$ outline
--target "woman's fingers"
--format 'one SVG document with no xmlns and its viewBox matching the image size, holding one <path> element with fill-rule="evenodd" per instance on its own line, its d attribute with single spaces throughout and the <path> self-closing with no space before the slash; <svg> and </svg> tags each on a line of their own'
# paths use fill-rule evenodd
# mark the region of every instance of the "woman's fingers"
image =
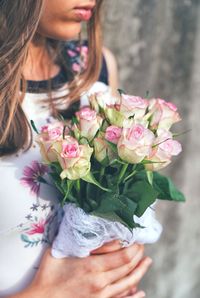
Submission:
<svg viewBox="0 0 200 298">
<path fill-rule="evenodd" d="M 113 298 L 124 298 L 130 296 L 131 294 L 129 290 L 124 291 L 123 293 L 116 296 Z"/>
<path fill-rule="evenodd" d="M 93 264 L 92 265 L 97 267 L 97 271 L 104 272 L 120 267 L 126 264 L 129 264 L 141 249 L 144 250 L 144 245 L 135 244 L 131 246 L 126 248 L 121 249 L 121 250 L 102 255 L 94 255 L 90 257 Z"/>
<path fill-rule="evenodd" d="M 138 252 L 131 261 L 131 262 L 120 267 L 103 273 L 106 281 L 107 281 L 107 284 L 111 284 L 123 278 L 129 274 L 133 269 L 137 267 L 137 266 L 141 261 L 142 260 L 144 255 L 144 251 L 142 247 L 141 247 Z"/>
<path fill-rule="evenodd" d="M 111 285 L 104 288 L 102 297 L 108 298 L 113 297 L 114 297 L 138 284 L 138 283 L 142 278 L 148 269 L 152 262 L 152 261 L 149 257 L 145 257 L 141 262 L 130 274 L 121 280 Z"/>
<path fill-rule="evenodd" d="M 144 291 L 140 291 L 135 294 L 130 296 L 131 295 L 128 296 L 123 297 L 125 298 L 142 298 L 146 297 L 146 295 Z"/>
<path fill-rule="evenodd" d="M 134 287 L 130 289 L 130 294 L 132 295 L 136 293 L 137 292 L 137 288 L 138 286 L 139 285 L 135 286 Z"/>
<path fill-rule="evenodd" d="M 121 241 L 117 240 L 114 240 L 114 241 L 104 244 L 103 246 L 97 249 L 92 251 L 91 253 L 92 255 L 97 254 L 102 254 L 116 251 L 121 249 L 122 247 Z"/>
<path fill-rule="evenodd" d="M 131 290 L 127 290 L 120 294 L 114 297 L 115 298 L 123 298 L 128 297 L 132 295 L 137 293 L 137 287 L 133 287 Z"/>
</svg>

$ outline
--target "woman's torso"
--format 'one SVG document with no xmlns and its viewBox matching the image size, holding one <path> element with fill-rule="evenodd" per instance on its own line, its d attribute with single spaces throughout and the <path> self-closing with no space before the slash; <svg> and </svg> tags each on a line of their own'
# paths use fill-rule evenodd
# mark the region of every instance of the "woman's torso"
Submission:
<svg viewBox="0 0 200 298">
<path fill-rule="evenodd" d="M 59 207 L 58 193 L 51 185 L 47 184 L 41 183 L 41 177 L 48 180 L 47 168 L 42 163 L 39 150 L 37 144 L 33 141 L 31 148 L 25 152 L 22 150 L 16 154 L 6 157 L 0 159 L 0 175 L 1 179 L 0 192 L 0 296 L 10 295 L 19 291 L 26 287 L 31 281 L 37 270 L 42 255 L 46 247 L 50 245 L 56 233 L 59 222 L 61 218 L 61 211 Z M 30 81 L 28 87 L 29 92 L 26 93 L 23 103 L 23 108 L 29 120 L 33 120 L 38 128 L 48 122 L 53 121 L 47 105 L 41 103 L 40 99 L 48 95 L 36 93 L 39 84 L 45 85 L 45 81 L 39 82 L 35 82 Z M 107 71 L 104 63 L 99 81 L 89 90 L 93 92 L 107 89 Z M 69 55 L 72 61 L 72 66 L 78 70 L 78 60 L 76 60 L 76 50 L 72 42 L 69 49 Z M 66 94 L 66 87 L 57 75 L 58 83 L 62 83 L 63 86 L 55 92 L 60 95 Z M 81 105 L 87 104 L 87 96 L 82 96 L 81 101 Z"/>
</svg>

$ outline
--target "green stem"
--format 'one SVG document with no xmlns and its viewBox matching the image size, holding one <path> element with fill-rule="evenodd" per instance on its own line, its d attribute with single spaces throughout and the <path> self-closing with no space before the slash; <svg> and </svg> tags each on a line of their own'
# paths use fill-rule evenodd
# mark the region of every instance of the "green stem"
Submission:
<svg viewBox="0 0 200 298">
<path fill-rule="evenodd" d="M 81 191 L 80 179 L 79 179 L 77 180 L 76 181 L 76 187 L 77 193 L 78 201 L 80 205 L 81 206 L 82 206 L 81 203 L 81 194 L 80 189 Z"/>
<path fill-rule="evenodd" d="M 118 179 L 118 183 L 120 183 L 123 178 L 128 167 L 128 164 L 124 164 L 121 169 Z"/>
<path fill-rule="evenodd" d="M 131 174 L 124 178 L 126 179 L 123 180 L 123 184 L 125 182 L 134 176 L 137 172 L 135 169 Z"/>
<path fill-rule="evenodd" d="M 132 168 L 132 172 L 127 176 L 124 178 L 123 183 L 124 183 L 129 179 L 133 177 L 137 172 L 136 167 L 137 169 L 137 164 L 134 164 Z"/>
<path fill-rule="evenodd" d="M 104 175 L 105 171 L 105 167 L 101 167 L 100 171 L 99 182 L 100 184 L 102 181 L 102 179 Z"/>
<path fill-rule="evenodd" d="M 78 179 L 77 181 L 76 179 L 76 184 L 77 192 L 80 193 L 80 179 Z"/>
</svg>

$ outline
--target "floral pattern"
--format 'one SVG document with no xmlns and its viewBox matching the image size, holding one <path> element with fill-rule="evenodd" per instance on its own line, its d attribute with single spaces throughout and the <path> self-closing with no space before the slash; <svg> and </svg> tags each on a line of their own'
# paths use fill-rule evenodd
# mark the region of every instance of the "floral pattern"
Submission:
<svg viewBox="0 0 200 298">
<path fill-rule="evenodd" d="M 24 247 L 32 247 L 37 246 L 44 243 L 51 244 L 58 228 L 59 220 L 62 216 L 61 209 L 58 204 L 55 205 L 47 203 L 39 203 L 38 199 L 42 185 L 43 184 L 48 184 L 44 177 L 48 172 L 47 166 L 34 160 L 30 165 L 24 167 L 23 173 L 23 177 L 20 179 L 20 183 L 24 186 L 29 188 L 31 194 L 35 196 L 36 202 L 33 202 L 28 213 L 25 217 L 25 220 L 18 227 L 21 239 L 24 243 Z"/>
<path fill-rule="evenodd" d="M 69 55 L 71 63 L 72 69 L 75 73 L 79 73 L 83 70 L 86 69 L 88 60 L 88 48 L 86 40 L 82 45 L 79 45 L 78 42 L 71 42 L 67 44 L 67 54 Z"/>
<path fill-rule="evenodd" d="M 33 208 L 37 204 L 33 204 L 30 208 L 31 212 L 26 216 L 26 222 L 19 225 L 20 231 L 20 235 L 21 239 L 24 243 L 24 247 L 32 247 L 41 244 L 45 243 L 50 245 L 52 242 L 57 230 L 60 221 L 62 217 L 62 212 L 59 206 L 51 205 L 37 205 L 37 209 Z"/>
<path fill-rule="evenodd" d="M 40 219 L 37 223 L 33 223 L 31 226 L 31 229 L 26 233 L 29 235 L 39 234 L 43 234 L 45 229 L 45 226 L 47 222 L 48 221 L 44 219 Z"/>
<path fill-rule="evenodd" d="M 31 165 L 24 168 L 23 175 L 24 175 L 20 180 L 23 185 L 30 188 L 30 193 L 36 196 L 40 195 L 39 194 L 40 188 L 41 183 L 46 183 L 46 181 L 43 177 L 48 171 L 48 167 L 36 161 L 32 161 Z"/>
</svg>

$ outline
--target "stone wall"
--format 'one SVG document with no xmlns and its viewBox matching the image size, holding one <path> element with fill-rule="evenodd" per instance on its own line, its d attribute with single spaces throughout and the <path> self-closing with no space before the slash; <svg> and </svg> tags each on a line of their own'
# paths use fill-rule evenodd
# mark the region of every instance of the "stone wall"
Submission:
<svg viewBox="0 0 200 298">
<path fill-rule="evenodd" d="M 158 204 L 158 216 L 164 227 L 164 231 L 158 243 L 147 247 L 147 252 L 154 260 L 153 267 L 144 280 L 142 286 L 147 293 L 147 298 L 200 298 L 200 259 L 199 255 L 200 231 L 200 120 L 200 0 L 105 0 L 104 19 L 104 42 L 115 54 L 119 65 L 120 87 L 129 93 L 143 96 L 149 89 L 151 96 L 164 98 L 177 104 L 183 120 L 177 127 L 178 131 L 192 130 L 188 133 L 181 136 L 180 140 L 183 145 L 183 152 L 168 168 L 167 172 L 187 197 L 187 204 L 178 204 L 163 202 Z"/>
</svg>

